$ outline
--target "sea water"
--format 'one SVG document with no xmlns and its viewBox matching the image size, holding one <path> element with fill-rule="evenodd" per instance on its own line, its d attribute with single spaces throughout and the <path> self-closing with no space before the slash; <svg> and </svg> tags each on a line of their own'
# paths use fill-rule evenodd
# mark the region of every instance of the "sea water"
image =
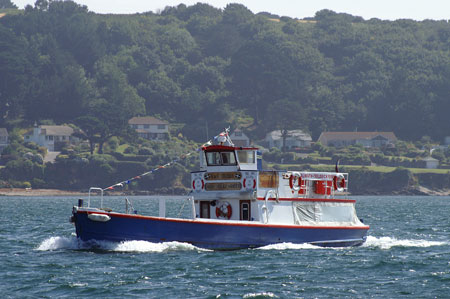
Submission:
<svg viewBox="0 0 450 299">
<path fill-rule="evenodd" d="M 366 243 L 362 247 L 344 248 L 323 248 L 305 244 L 276 244 L 257 249 L 230 251 L 209 251 L 178 242 L 156 243 L 133 241 L 120 243 L 100 242 L 93 248 L 76 239 L 73 226 L 69 221 L 72 206 L 77 204 L 77 197 L 0 197 L 0 289 L 2 297 L 11 298 L 44 297 L 173 298 L 334 298 L 338 297 L 361 298 L 393 298 L 404 297 L 415 298 L 450 298 L 450 197 L 380 197 L 355 197 L 358 216 L 367 224 L 371 226 Z M 156 198 L 128 197 L 138 213 L 157 215 L 158 211 Z M 173 216 L 189 214 L 189 206 L 183 198 L 173 199 L 176 208 L 167 212 Z M 104 205 L 121 210 L 125 209 L 124 198 L 106 197 Z"/>
</svg>

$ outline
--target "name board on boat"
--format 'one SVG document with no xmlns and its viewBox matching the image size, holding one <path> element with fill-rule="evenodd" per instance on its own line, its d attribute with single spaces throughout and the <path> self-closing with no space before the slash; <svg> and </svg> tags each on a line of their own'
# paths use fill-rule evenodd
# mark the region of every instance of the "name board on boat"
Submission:
<svg viewBox="0 0 450 299">
<path fill-rule="evenodd" d="M 207 172 L 209 173 L 205 173 L 204 178 L 209 181 L 218 180 L 240 180 L 242 176 L 240 172 Z"/>
<path fill-rule="evenodd" d="M 302 173 L 300 174 L 302 178 L 307 179 L 325 180 L 333 180 L 333 175 L 325 173 Z"/>
<path fill-rule="evenodd" d="M 228 182 L 226 183 L 206 183 L 205 186 L 205 190 L 208 191 L 212 191 L 231 190 L 241 190 L 242 188 L 242 184 L 239 182 Z"/>
</svg>

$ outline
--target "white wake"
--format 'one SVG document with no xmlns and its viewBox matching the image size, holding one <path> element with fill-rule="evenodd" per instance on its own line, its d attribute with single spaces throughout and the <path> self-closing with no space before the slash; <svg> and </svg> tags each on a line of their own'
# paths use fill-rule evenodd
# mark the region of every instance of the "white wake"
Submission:
<svg viewBox="0 0 450 299">
<path fill-rule="evenodd" d="M 273 244 L 257 248 L 259 250 L 292 250 L 311 249 L 325 249 L 325 247 L 316 246 L 311 244 L 305 243 L 300 244 L 290 243 L 276 243 L 278 244 Z"/>
<path fill-rule="evenodd" d="M 361 247 L 371 247 L 383 249 L 389 249 L 393 247 L 422 247 L 441 246 L 446 244 L 446 242 L 433 241 L 425 240 L 403 239 L 405 240 L 388 237 L 380 237 L 368 236 L 366 242 Z"/>
<path fill-rule="evenodd" d="M 85 242 L 78 240 L 75 236 L 69 237 L 63 237 L 58 236 L 45 239 L 36 249 L 40 251 L 49 251 L 67 249 L 71 250 L 88 249 L 98 249 L 117 252 L 136 252 L 143 253 L 177 251 L 203 251 L 206 249 L 202 249 L 188 243 L 174 242 L 155 243 L 144 241 L 126 241 L 118 243 L 106 241 L 99 241 Z"/>
</svg>

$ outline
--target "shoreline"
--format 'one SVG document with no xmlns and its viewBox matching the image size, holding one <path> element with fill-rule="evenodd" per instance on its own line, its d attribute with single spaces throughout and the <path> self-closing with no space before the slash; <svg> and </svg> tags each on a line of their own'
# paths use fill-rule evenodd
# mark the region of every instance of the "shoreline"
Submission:
<svg viewBox="0 0 450 299">
<path fill-rule="evenodd" d="M 74 191 L 54 189 L 42 189 L 20 188 L 0 188 L 0 196 L 79 196 L 84 196 L 88 194 L 88 192 Z"/>
<path fill-rule="evenodd" d="M 88 196 L 88 191 L 77 191 L 54 189 L 43 189 L 21 188 L 0 188 L 0 197 L 7 196 L 77 196 Z M 421 186 L 407 190 L 403 190 L 399 192 L 395 192 L 389 193 L 378 192 L 366 194 L 347 194 L 352 196 L 362 196 L 366 195 L 375 196 L 394 196 L 398 195 L 411 196 L 450 196 L 450 189 L 440 190 L 435 190 L 431 189 Z M 106 196 L 118 196 L 125 195 L 129 196 L 138 195 L 157 195 L 152 193 L 144 191 L 125 192 L 121 191 L 113 192 L 109 191 L 104 194 Z M 175 195 L 173 194 L 161 194 L 164 195 Z"/>
</svg>

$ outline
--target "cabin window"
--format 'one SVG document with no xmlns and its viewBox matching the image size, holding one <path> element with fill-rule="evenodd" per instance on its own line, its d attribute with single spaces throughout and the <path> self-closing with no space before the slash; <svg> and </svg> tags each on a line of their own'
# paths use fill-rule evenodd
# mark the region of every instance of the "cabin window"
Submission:
<svg viewBox="0 0 450 299">
<path fill-rule="evenodd" d="M 241 150 L 239 150 L 237 151 L 239 163 L 244 164 L 254 164 L 255 162 L 255 151 Z"/>
<path fill-rule="evenodd" d="M 230 165 L 236 165 L 236 159 L 234 153 L 235 152 L 206 152 L 206 157 L 208 166 L 212 166 L 225 165 L 223 166 Z"/>
</svg>

